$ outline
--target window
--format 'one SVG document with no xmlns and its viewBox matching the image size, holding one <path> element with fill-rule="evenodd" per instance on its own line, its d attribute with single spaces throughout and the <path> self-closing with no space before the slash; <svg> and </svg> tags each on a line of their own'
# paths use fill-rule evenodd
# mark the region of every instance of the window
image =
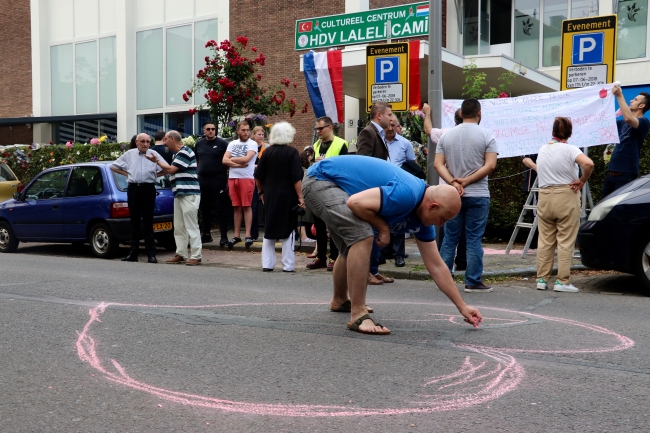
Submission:
<svg viewBox="0 0 650 433">
<path fill-rule="evenodd" d="M 117 85 L 116 62 L 116 38 L 113 37 L 99 39 L 99 90 L 100 112 L 105 113 L 117 112 Z"/>
<path fill-rule="evenodd" d="M 75 142 L 85 143 L 89 143 L 92 138 L 97 138 L 99 135 L 99 121 L 79 121 L 75 123 Z"/>
<path fill-rule="evenodd" d="M 470 1 L 465 0 L 463 3 L 463 50 L 463 55 L 474 55 L 478 54 L 479 23 L 478 16 L 478 0 Z"/>
<path fill-rule="evenodd" d="M 50 47 L 51 67 L 51 109 L 52 115 L 70 115 L 74 114 L 73 79 L 73 44 L 67 44 Z"/>
<path fill-rule="evenodd" d="M 581 18 L 598 15 L 598 2 L 594 0 L 571 0 L 571 18 Z"/>
<path fill-rule="evenodd" d="M 544 16 L 543 39 L 543 54 L 542 65 L 546 67 L 549 66 L 556 66 L 560 65 L 561 47 L 561 37 L 562 21 L 568 18 L 568 0 L 544 0 Z"/>
<path fill-rule="evenodd" d="M 540 25 L 539 20 L 540 0 L 515 0 L 515 11 L 514 18 L 515 38 L 514 57 L 521 62 L 529 67 L 535 68 L 539 68 L 539 41 Z"/>
<path fill-rule="evenodd" d="M 218 21 L 214 18 L 213 20 L 209 20 L 197 22 L 194 25 L 194 67 L 192 70 L 193 76 L 197 73 L 200 68 L 205 66 L 205 57 L 211 55 L 212 51 L 208 48 L 204 47 L 207 41 L 217 38 L 218 30 Z M 201 103 L 199 102 L 206 99 L 201 96 L 206 92 L 203 89 L 197 89 L 194 99 L 195 103 Z"/>
<path fill-rule="evenodd" d="M 647 12 L 648 8 L 648 0 L 619 0 L 617 13 L 618 17 L 618 42 L 616 47 L 618 60 L 642 58 L 646 57 L 647 28 L 648 18 Z"/>
<path fill-rule="evenodd" d="M 85 196 L 98 195 L 103 192 L 103 183 L 101 170 L 97 167 L 74 167 L 72 172 L 66 193 L 66 197 L 80 197 Z"/>
<path fill-rule="evenodd" d="M 192 81 L 199 69 L 205 66 L 205 57 L 212 54 L 211 50 L 205 47 L 206 41 L 218 39 L 218 19 L 211 19 L 180 26 L 145 30 L 136 32 L 136 60 L 137 110 L 148 110 L 169 107 L 175 111 L 181 106 L 192 104 L 192 98 L 188 101 L 183 101 L 183 95 L 192 85 Z M 198 105 L 203 99 L 204 91 L 197 90 L 197 99 L 193 99 Z"/>
<path fill-rule="evenodd" d="M 116 67 L 115 36 L 93 41 L 55 46 L 50 47 L 51 63 L 51 82 L 52 94 L 51 109 L 52 115 L 64 115 L 115 112 L 117 108 Z"/>
<path fill-rule="evenodd" d="M 25 195 L 26 199 L 33 200 L 59 198 L 63 197 L 67 178 L 68 177 L 69 169 L 63 169 L 46 173 L 40 176 L 28 189 Z"/>
<path fill-rule="evenodd" d="M 184 111 L 185 112 L 169 113 L 167 115 L 167 131 L 171 130 L 175 130 L 179 132 L 183 137 L 186 137 L 193 134 L 193 116 L 188 113 L 190 112 Z"/>
<path fill-rule="evenodd" d="M 105 134 L 110 142 L 116 140 L 117 130 L 117 118 L 109 118 L 107 119 L 82 121 L 74 122 L 65 122 L 53 123 L 53 141 L 57 143 L 64 143 L 69 141 L 82 143 L 89 142 L 90 139 L 102 137 Z"/>
<path fill-rule="evenodd" d="M 4 163 L 0 163 L 0 181 L 15 181 L 16 179 L 14 175 L 13 174 Z"/>
<path fill-rule="evenodd" d="M 138 130 L 153 136 L 157 130 L 164 130 L 163 121 L 163 114 L 149 114 L 138 116 Z"/>
<path fill-rule="evenodd" d="M 189 104 L 189 102 L 185 102 L 182 97 L 186 90 L 190 88 L 192 84 L 193 69 L 192 66 L 192 25 L 178 27 L 168 28 L 166 34 L 166 105 L 174 105 Z"/>
<path fill-rule="evenodd" d="M 491 14 L 490 25 L 490 44 L 494 45 L 499 44 L 511 43 L 511 38 L 512 4 L 512 0 L 491 0 L 490 5 Z"/>
<path fill-rule="evenodd" d="M 141 109 L 162 108 L 163 104 L 163 34 L 162 29 L 154 29 L 136 33 L 136 74 L 137 96 L 137 108 Z"/>
<path fill-rule="evenodd" d="M 97 61 L 97 41 L 76 44 L 75 49 L 75 73 L 76 95 L 76 113 L 81 114 L 94 113 L 98 112 Z"/>
</svg>

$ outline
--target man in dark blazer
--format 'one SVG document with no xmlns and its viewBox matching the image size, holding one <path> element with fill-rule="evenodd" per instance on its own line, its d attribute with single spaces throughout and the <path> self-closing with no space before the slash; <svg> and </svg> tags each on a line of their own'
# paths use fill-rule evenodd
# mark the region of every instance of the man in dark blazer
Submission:
<svg viewBox="0 0 650 433">
<path fill-rule="evenodd" d="M 361 155 L 370 156 L 385 160 L 389 160 L 389 152 L 384 139 L 384 132 L 389 126 L 392 113 L 391 104 L 384 102 L 377 102 L 372 105 L 370 112 L 371 123 L 361 131 L 357 139 L 357 155 Z"/>
<path fill-rule="evenodd" d="M 388 147 L 385 142 L 385 131 L 390 125 L 390 121 L 392 114 L 391 104 L 384 102 L 377 102 L 372 105 L 370 112 L 371 123 L 361 131 L 357 139 L 357 155 L 362 155 L 374 157 L 385 160 L 390 160 Z M 373 241 L 369 271 L 368 284 L 373 285 L 380 285 L 384 283 L 393 283 L 394 279 L 380 274 L 378 268 L 380 263 L 381 253 L 381 249 L 377 246 L 376 241 L 377 233 Z"/>
</svg>

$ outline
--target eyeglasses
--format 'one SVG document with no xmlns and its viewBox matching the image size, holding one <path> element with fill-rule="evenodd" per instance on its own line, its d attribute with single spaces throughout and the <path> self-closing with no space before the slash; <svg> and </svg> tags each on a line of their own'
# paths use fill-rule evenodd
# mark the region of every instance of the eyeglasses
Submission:
<svg viewBox="0 0 650 433">
<path fill-rule="evenodd" d="M 327 126 L 323 126 L 314 128 L 315 131 L 320 132 L 324 129 L 330 126 L 333 126 L 331 125 L 325 125 Z"/>
<path fill-rule="evenodd" d="M 204 128 L 205 131 L 214 131 L 217 129 L 215 128 Z"/>
</svg>

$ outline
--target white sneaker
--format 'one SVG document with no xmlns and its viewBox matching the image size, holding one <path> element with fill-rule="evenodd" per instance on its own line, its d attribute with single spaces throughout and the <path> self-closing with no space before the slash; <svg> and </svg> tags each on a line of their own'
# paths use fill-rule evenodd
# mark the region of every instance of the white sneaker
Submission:
<svg viewBox="0 0 650 433">
<path fill-rule="evenodd" d="M 540 290 L 547 290 L 548 286 L 547 287 L 547 282 L 542 278 L 541 278 L 537 280 L 537 289 Z"/>
<path fill-rule="evenodd" d="M 316 241 L 315 239 L 307 238 L 305 239 L 301 239 L 301 242 L 304 244 L 312 244 L 316 243 Z"/>
<path fill-rule="evenodd" d="M 579 292 L 579 289 L 571 284 L 565 285 L 556 280 L 555 284 L 554 285 L 554 291 L 559 292 L 566 292 L 575 293 Z"/>
</svg>

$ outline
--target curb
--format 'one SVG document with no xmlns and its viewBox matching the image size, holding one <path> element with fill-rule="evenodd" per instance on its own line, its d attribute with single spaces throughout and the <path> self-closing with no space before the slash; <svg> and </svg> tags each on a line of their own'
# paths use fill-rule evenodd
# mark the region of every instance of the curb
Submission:
<svg viewBox="0 0 650 433">
<path fill-rule="evenodd" d="M 484 271 L 482 275 L 484 277 L 527 277 L 536 276 L 537 274 L 536 268 L 518 268 L 498 270 L 488 271 Z M 382 276 L 383 275 L 398 279 L 417 280 L 431 280 L 431 277 L 427 271 L 413 271 L 393 269 L 381 269 Z M 585 270 L 590 269 L 583 265 L 572 265 L 570 270 Z M 464 277 L 465 273 L 464 271 L 455 272 L 455 277 Z M 557 273 L 558 269 L 554 266 L 553 272 Z"/>
</svg>

